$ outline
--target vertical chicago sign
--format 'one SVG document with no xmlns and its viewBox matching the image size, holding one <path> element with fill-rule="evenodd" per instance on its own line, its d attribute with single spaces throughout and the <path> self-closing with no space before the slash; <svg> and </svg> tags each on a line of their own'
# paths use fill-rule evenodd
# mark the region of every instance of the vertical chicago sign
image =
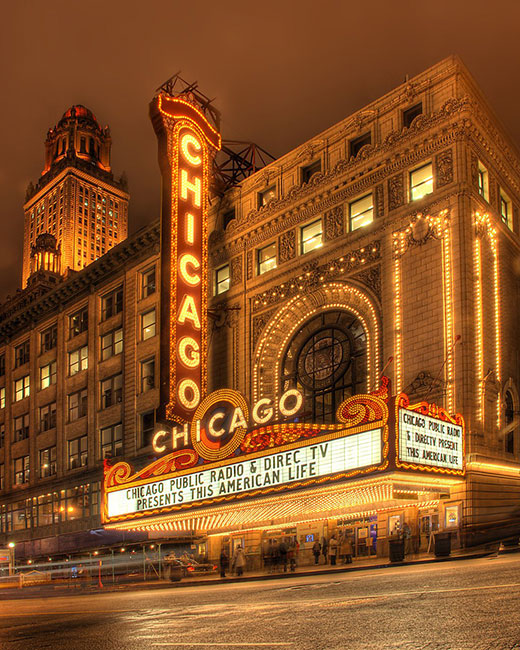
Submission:
<svg viewBox="0 0 520 650">
<path fill-rule="evenodd" d="M 171 422 L 183 424 L 190 421 L 206 390 L 207 378 L 207 226 L 209 170 L 212 156 L 221 146 L 220 134 L 210 123 L 198 106 L 182 96 L 172 97 L 162 93 L 154 98 L 150 106 L 150 114 L 159 143 L 159 161 L 162 177 L 161 262 L 161 404 L 159 416 Z"/>
</svg>

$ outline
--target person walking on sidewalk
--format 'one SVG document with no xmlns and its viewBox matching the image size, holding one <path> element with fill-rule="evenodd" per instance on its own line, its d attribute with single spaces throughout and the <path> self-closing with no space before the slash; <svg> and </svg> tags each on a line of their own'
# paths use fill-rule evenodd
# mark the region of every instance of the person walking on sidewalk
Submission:
<svg viewBox="0 0 520 650">
<path fill-rule="evenodd" d="M 321 546 L 321 551 L 324 558 L 324 563 L 328 565 L 328 543 L 327 538 L 323 535 Z"/>
<path fill-rule="evenodd" d="M 334 534 L 332 536 L 329 542 L 329 553 L 331 567 L 336 565 L 337 554 L 338 550 L 338 542 Z"/>
<path fill-rule="evenodd" d="M 246 562 L 245 554 L 241 546 L 242 545 L 238 545 L 233 556 L 233 568 L 236 572 L 236 576 L 242 576 Z"/>
<path fill-rule="evenodd" d="M 295 572 L 296 567 L 296 563 L 299 550 L 299 544 L 295 536 L 289 544 L 288 557 L 290 565 L 290 571 Z"/>
<path fill-rule="evenodd" d="M 319 565 L 319 559 L 321 552 L 321 546 L 320 541 L 316 540 L 313 545 L 312 550 L 313 556 L 314 554 L 315 565 Z"/>
<path fill-rule="evenodd" d="M 226 570 L 228 569 L 229 565 L 229 557 L 226 549 L 222 548 L 220 556 L 220 576 L 222 577 L 226 577 Z"/>
<path fill-rule="evenodd" d="M 282 538 L 279 544 L 279 548 L 280 562 L 283 567 L 283 571 L 287 573 L 288 555 L 288 547 L 284 537 Z"/>
<path fill-rule="evenodd" d="M 340 548 L 340 555 L 343 559 L 343 563 L 346 564 L 352 563 L 352 559 L 353 549 L 351 540 L 349 535 L 345 534 L 341 539 Z"/>
</svg>

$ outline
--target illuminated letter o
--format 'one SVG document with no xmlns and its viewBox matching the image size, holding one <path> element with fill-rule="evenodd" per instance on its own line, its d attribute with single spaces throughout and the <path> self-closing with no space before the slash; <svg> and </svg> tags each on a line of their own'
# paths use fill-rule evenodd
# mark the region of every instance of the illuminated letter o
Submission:
<svg viewBox="0 0 520 650">
<path fill-rule="evenodd" d="M 284 393 L 281 397 L 279 401 L 279 409 L 282 414 L 287 417 L 294 415 L 299 411 L 302 405 L 303 401 L 303 397 L 301 393 L 296 389 L 290 389 Z M 290 409 L 285 408 L 285 404 L 286 400 L 291 397 L 296 397 L 296 403 L 294 407 Z"/>
<path fill-rule="evenodd" d="M 179 383 L 177 392 L 179 401 L 184 408 L 191 410 L 197 407 L 200 401 L 200 393 L 198 385 L 192 379 L 184 379 Z M 192 395 L 191 400 L 187 395 L 187 391 L 191 391 Z"/>
</svg>

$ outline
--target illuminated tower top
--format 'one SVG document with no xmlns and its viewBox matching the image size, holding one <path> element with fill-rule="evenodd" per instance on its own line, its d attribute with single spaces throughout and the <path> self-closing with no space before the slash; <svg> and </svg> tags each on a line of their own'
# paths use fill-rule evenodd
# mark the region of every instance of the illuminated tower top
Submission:
<svg viewBox="0 0 520 650">
<path fill-rule="evenodd" d="M 22 283 L 24 287 L 31 272 L 31 248 L 41 234 L 48 233 L 54 236 L 61 253 L 60 273 L 65 273 L 67 269 L 80 270 L 127 237 L 129 196 L 125 177 L 114 179 L 110 164 L 111 140 L 109 126 L 101 127 L 92 111 L 81 105 L 74 105 L 66 111 L 56 125 L 48 131 L 45 143 L 45 158 L 42 173 L 36 185 L 30 184 L 26 194 L 24 232 L 23 273 Z"/>
</svg>

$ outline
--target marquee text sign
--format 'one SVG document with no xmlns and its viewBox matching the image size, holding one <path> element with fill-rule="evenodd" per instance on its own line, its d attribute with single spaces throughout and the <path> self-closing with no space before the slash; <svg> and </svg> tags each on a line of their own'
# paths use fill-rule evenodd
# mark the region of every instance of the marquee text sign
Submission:
<svg viewBox="0 0 520 650">
<path fill-rule="evenodd" d="M 150 108 L 151 118 L 159 143 L 159 160 L 162 176 L 161 266 L 161 402 L 166 420 L 179 423 L 189 422 L 206 390 L 207 376 L 207 223 L 209 170 L 212 154 L 221 148 L 221 138 L 197 106 L 183 98 L 159 94 L 152 102 Z"/>
<path fill-rule="evenodd" d="M 464 473 L 464 463 L 465 445 L 464 424 L 461 416 L 451 416 L 444 409 L 426 403 L 422 403 L 405 409 L 404 404 L 398 409 L 397 422 L 398 426 L 397 439 L 398 454 L 397 465 L 403 467 L 460 474 Z"/>
<path fill-rule="evenodd" d="M 153 481 L 108 492 L 106 496 L 107 514 L 109 518 L 147 512 L 158 509 L 244 493 L 266 488 L 299 482 L 312 482 L 320 477 L 380 464 L 382 460 L 382 429 L 375 429 L 326 441 L 307 441 L 307 445 L 277 453 L 273 453 L 220 466 L 196 470 L 166 479 Z"/>
</svg>

